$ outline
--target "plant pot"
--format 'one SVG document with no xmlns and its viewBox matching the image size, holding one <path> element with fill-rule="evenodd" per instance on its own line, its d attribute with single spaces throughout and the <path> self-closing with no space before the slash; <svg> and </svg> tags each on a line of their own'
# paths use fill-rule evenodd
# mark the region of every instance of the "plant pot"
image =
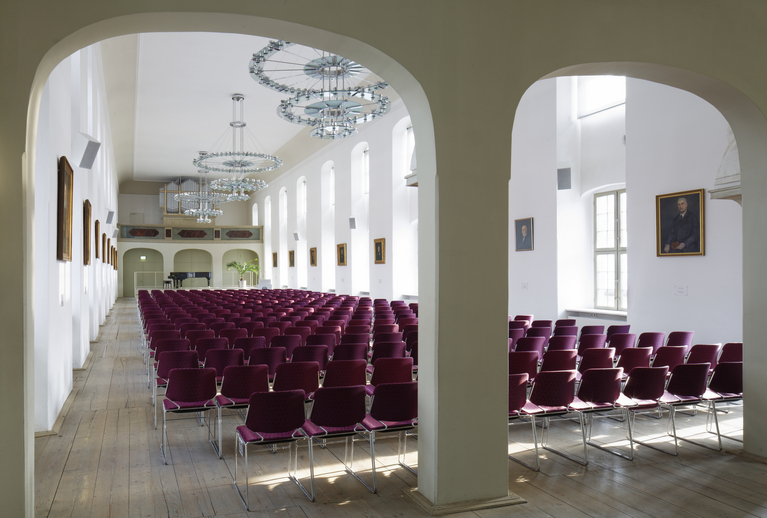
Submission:
<svg viewBox="0 0 767 518">
<path fill-rule="evenodd" d="M 239 282 L 239 288 L 246 288 L 247 286 L 247 281 L 243 279 L 240 279 Z"/>
</svg>

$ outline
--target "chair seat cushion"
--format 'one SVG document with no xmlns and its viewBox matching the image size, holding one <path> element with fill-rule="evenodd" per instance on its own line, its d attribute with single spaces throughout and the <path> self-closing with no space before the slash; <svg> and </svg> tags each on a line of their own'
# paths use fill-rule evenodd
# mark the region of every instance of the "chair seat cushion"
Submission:
<svg viewBox="0 0 767 518">
<path fill-rule="evenodd" d="M 658 401 L 649 399 L 632 399 L 633 405 L 630 407 L 635 410 L 639 410 L 653 408 L 658 406 Z"/>
<path fill-rule="evenodd" d="M 258 442 L 260 443 L 290 441 L 303 437 L 299 429 L 298 433 L 295 431 L 290 431 L 278 433 L 274 433 L 256 432 L 251 430 L 246 426 L 242 425 L 237 427 L 236 431 L 246 443 Z"/>
<path fill-rule="evenodd" d="M 669 404 L 679 403 L 680 399 L 676 396 L 673 395 L 666 391 L 664 391 L 664 393 L 658 400 L 660 403 Z"/>
<path fill-rule="evenodd" d="M 742 399 L 742 393 L 727 393 L 719 392 L 721 393 L 717 393 L 720 397 L 726 400 L 735 400 Z"/>
<path fill-rule="evenodd" d="M 156 378 L 155 379 L 155 383 L 157 387 L 166 387 L 168 382 L 168 380 L 164 378 L 158 377 Z"/>
<path fill-rule="evenodd" d="M 165 399 L 163 402 L 164 409 L 167 411 L 171 411 L 187 409 L 204 408 L 211 408 L 215 407 L 215 403 L 214 399 L 202 401 L 186 402 L 178 402 Z"/>
<path fill-rule="evenodd" d="M 242 405 L 247 406 L 249 402 L 249 398 L 231 398 L 219 394 L 215 398 L 216 405 L 220 407 L 229 407 L 233 406 Z"/>
<path fill-rule="evenodd" d="M 308 420 L 306 420 L 302 428 L 308 437 L 332 435 L 353 434 L 358 428 L 356 424 L 354 425 L 343 427 L 321 427 Z"/>
<path fill-rule="evenodd" d="M 367 414 L 361 423 L 365 429 L 369 431 L 388 430 L 394 431 L 395 430 L 410 429 L 416 427 L 413 422 L 408 420 L 404 421 L 379 421 Z"/>
<path fill-rule="evenodd" d="M 368 396 L 372 396 L 374 392 L 375 388 L 375 386 L 373 385 L 366 385 L 365 387 L 366 393 Z"/>
<path fill-rule="evenodd" d="M 707 388 L 706 391 L 701 398 L 702 399 L 708 401 L 721 399 L 723 397 L 718 393 L 713 391 Z"/>
</svg>

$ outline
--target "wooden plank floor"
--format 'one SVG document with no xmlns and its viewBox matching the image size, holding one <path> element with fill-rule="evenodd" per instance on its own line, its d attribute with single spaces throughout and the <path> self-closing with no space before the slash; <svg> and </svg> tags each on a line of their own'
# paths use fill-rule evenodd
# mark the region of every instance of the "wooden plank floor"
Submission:
<svg viewBox="0 0 767 518">
<path fill-rule="evenodd" d="M 224 460 L 217 459 L 207 440 L 207 429 L 190 420 L 169 423 L 169 464 L 163 466 L 159 453 L 160 433 L 153 428 L 153 412 L 142 359 L 134 299 L 119 299 L 102 329 L 100 343 L 92 343 L 93 360 L 87 370 L 74 372 L 76 396 L 58 435 L 38 438 L 35 443 L 36 517 L 275 517 L 286 518 L 427 516 L 405 493 L 418 484 L 415 476 L 396 465 L 396 439 L 376 444 L 380 490 L 375 496 L 341 469 L 343 445 L 334 445 L 325 450 L 316 447 L 317 502 L 312 503 L 286 478 L 287 454 L 252 451 L 250 496 L 252 512 L 246 514 L 231 484 L 234 468 L 233 433 L 240 420 L 233 414 L 224 418 Z M 682 442 L 678 458 L 639 445 L 634 463 L 591 448 L 589 452 L 591 462 L 587 468 L 543 450 L 540 474 L 509 461 L 509 490 L 527 500 L 527 504 L 455 515 L 459 518 L 628 516 L 633 517 L 720 517 L 767 516 L 767 465 L 748 460 L 740 455 L 741 443 L 724 439 L 724 452 L 717 452 Z M 551 425 L 550 444 L 574 454 L 582 454 L 578 424 L 567 421 Z M 625 451 L 627 444 L 621 423 L 603 418 L 595 424 L 594 439 Z M 531 429 L 525 424 L 511 427 L 509 452 L 529 462 L 533 461 Z M 652 436 L 651 441 L 667 448 L 674 445 L 666 433 L 666 419 L 637 418 L 637 433 Z M 680 415 L 681 431 L 713 446 L 716 437 L 705 432 L 705 410 L 694 416 Z M 722 428 L 740 437 L 741 407 L 732 407 L 722 418 Z M 355 444 L 355 463 L 368 478 L 368 451 L 363 442 Z M 301 446 L 299 468 L 308 477 L 307 448 Z M 410 453 L 408 463 L 417 464 L 417 453 Z M 415 440 L 409 442 L 410 452 L 414 452 Z"/>
</svg>

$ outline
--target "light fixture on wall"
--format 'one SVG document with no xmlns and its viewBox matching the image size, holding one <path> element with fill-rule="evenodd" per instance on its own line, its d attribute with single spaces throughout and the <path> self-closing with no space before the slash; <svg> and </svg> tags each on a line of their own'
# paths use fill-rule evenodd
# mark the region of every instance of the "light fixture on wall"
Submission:
<svg viewBox="0 0 767 518">
<path fill-rule="evenodd" d="M 357 133 L 356 125 L 368 122 L 386 114 L 390 109 L 390 99 L 377 93 L 390 85 L 358 63 L 338 55 L 284 41 L 272 41 L 252 57 L 249 66 L 251 77 L 260 84 L 276 91 L 291 94 L 290 98 L 282 101 L 277 111 L 278 115 L 289 122 L 312 127 L 310 136 L 322 139 L 342 139 Z"/>
</svg>

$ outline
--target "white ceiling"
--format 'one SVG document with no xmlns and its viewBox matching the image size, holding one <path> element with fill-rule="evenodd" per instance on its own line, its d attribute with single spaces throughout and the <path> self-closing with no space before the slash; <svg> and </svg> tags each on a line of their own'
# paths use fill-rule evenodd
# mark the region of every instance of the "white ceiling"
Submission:
<svg viewBox="0 0 767 518">
<path fill-rule="evenodd" d="M 118 176 L 120 184 L 127 180 L 146 181 L 168 181 L 174 178 L 194 176 L 198 173 L 191 163 L 200 150 L 211 150 L 229 130 L 229 123 L 232 119 L 232 93 L 244 94 L 245 119 L 257 145 L 255 150 L 246 142 L 246 150 L 275 154 L 292 141 L 305 143 L 307 128 L 286 122 L 277 116 L 276 109 L 284 95 L 258 85 L 249 75 L 248 64 L 251 57 L 268 43 L 269 39 L 245 35 L 210 33 L 149 33 L 115 38 L 101 42 L 101 51 Z"/>
</svg>

